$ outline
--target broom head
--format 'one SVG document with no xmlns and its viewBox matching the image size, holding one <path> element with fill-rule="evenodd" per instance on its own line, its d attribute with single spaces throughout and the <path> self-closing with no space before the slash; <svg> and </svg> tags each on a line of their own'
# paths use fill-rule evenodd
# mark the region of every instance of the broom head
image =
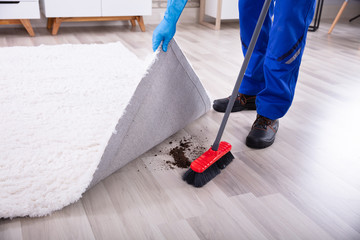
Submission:
<svg viewBox="0 0 360 240">
<path fill-rule="evenodd" d="M 219 143 L 219 147 L 217 151 L 212 150 L 211 148 L 191 163 L 190 169 L 183 175 L 183 180 L 192 185 L 196 187 L 201 187 L 211 180 L 220 173 L 220 170 L 225 168 L 234 158 L 230 151 L 232 147 L 229 143 L 223 141 Z"/>
</svg>

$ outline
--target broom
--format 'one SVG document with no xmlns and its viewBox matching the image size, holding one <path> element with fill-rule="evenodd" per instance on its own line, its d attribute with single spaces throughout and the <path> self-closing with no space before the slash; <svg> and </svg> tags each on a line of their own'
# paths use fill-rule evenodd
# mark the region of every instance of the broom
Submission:
<svg viewBox="0 0 360 240">
<path fill-rule="evenodd" d="M 190 167 L 183 176 L 183 180 L 196 187 L 201 187 L 210 181 L 219 174 L 221 170 L 231 163 L 234 158 L 230 151 L 232 147 L 231 144 L 224 141 L 220 142 L 222 136 L 228 119 L 236 98 L 239 89 L 247 67 L 254 49 L 264 21 L 272 0 L 265 0 L 254 31 L 238 77 L 227 107 L 216 138 L 211 148 L 191 163 Z"/>
</svg>

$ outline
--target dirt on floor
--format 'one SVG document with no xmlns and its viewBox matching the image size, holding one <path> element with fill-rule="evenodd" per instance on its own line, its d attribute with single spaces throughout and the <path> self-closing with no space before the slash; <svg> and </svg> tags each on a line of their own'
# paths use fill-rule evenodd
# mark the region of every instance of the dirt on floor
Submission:
<svg viewBox="0 0 360 240">
<path fill-rule="evenodd" d="M 168 143 L 171 145 L 175 145 L 174 147 L 170 148 L 169 155 L 173 157 L 173 161 L 166 161 L 166 163 L 172 170 L 174 167 L 183 168 L 189 168 L 192 161 L 193 161 L 198 157 L 205 152 L 206 148 L 198 145 L 194 143 L 192 137 L 188 137 L 190 138 L 184 138 L 182 139 L 178 142 L 174 142 L 172 141 Z"/>
</svg>

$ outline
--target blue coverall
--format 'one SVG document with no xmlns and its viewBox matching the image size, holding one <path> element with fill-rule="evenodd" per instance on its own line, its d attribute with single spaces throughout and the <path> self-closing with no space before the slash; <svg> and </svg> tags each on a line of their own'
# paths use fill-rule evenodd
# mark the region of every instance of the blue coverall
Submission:
<svg viewBox="0 0 360 240">
<path fill-rule="evenodd" d="M 294 97 L 294 93 L 299 71 L 301 60 L 305 45 L 308 28 L 313 18 L 315 6 L 315 0 L 277 0 L 272 3 L 247 69 L 242 83 L 239 92 L 248 95 L 257 95 L 256 102 L 258 115 L 259 114 L 270 119 L 277 119 L 283 117 L 290 107 Z M 240 33 L 243 51 L 245 56 L 254 29 L 263 4 L 265 0 L 239 0 L 238 6 L 239 10 Z"/>
</svg>

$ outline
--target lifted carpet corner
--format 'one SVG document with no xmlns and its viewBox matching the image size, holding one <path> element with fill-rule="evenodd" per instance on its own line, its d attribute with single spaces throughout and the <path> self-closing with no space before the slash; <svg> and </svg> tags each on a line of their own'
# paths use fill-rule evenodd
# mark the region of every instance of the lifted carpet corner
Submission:
<svg viewBox="0 0 360 240">
<path fill-rule="evenodd" d="M 211 107 L 209 99 L 200 81 L 175 41 L 170 42 L 167 53 L 160 52 L 155 62 L 138 86 L 133 97 L 116 127 L 116 134 L 112 135 L 96 172 L 90 186 L 91 187 L 129 162 L 163 141 L 164 140 L 207 112 Z"/>
</svg>

